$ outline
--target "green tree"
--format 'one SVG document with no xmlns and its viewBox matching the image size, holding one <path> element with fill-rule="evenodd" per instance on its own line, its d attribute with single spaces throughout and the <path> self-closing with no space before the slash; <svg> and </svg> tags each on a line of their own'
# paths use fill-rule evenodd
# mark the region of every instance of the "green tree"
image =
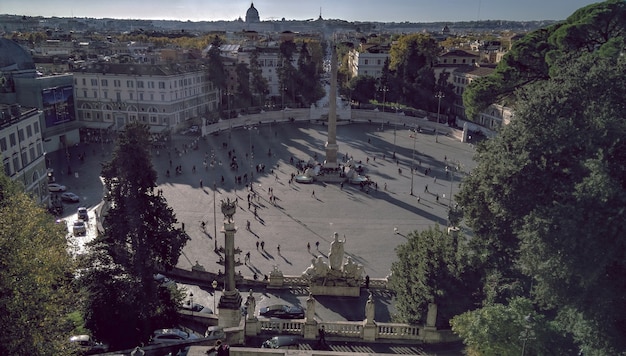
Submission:
<svg viewBox="0 0 626 356">
<path fill-rule="evenodd" d="M 252 93 L 250 85 L 250 69 L 246 63 L 237 63 L 235 70 L 237 75 L 237 101 L 241 104 L 239 105 L 248 106 L 252 105 Z"/>
<path fill-rule="evenodd" d="M 53 219 L 27 195 L 23 191 L 23 187 L 11 181 L 4 173 L 0 173 L 0 271 L 0 351 L 1 355 L 52 355 L 69 354 L 68 342 L 73 326 L 67 316 L 76 308 L 75 295 L 72 284 L 75 267 L 68 250 L 66 238 L 67 232 L 65 224 L 55 224 Z"/>
<path fill-rule="evenodd" d="M 626 241 L 622 221 L 626 220 L 626 125 L 624 98 L 626 94 L 626 60 L 622 57 L 604 57 L 598 53 L 589 53 L 570 60 L 561 59 L 559 65 L 552 70 L 551 79 L 528 86 L 520 91 L 515 120 L 503 129 L 500 135 L 477 148 L 477 167 L 464 182 L 457 200 L 463 208 L 466 221 L 476 234 L 471 244 L 485 269 L 516 288 L 506 288 L 508 296 L 499 285 L 494 301 L 504 302 L 510 295 L 531 293 L 538 306 L 557 315 L 557 319 L 576 321 L 562 323 L 564 333 L 571 333 L 587 354 L 616 354 L 626 349 L 626 283 L 623 276 L 626 272 Z"/>
<path fill-rule="evenodd" d="M 127 124 L 125 131 L 120 134 L 111 160 L 104 164 L 102 171 L 105 187 L 111 197 L 111 206 L 105 217 L 104 234 L 94 240 L 82 282 L 86 292 L 86 325 L 96 337 L 118 347 L 130 347 L 146 340 L 153 329 L 174 325 L 177 319 L 176 308 L 178 303 L 177 294 L 158 285 L 154 278 L 155 273 L 169 270 L 175 266 L 188 237 L 181 229 L 173 227 L 177 219 L 162 194 L 155 192 L 157 174 L 153 168 L 148 148 L 150 144 L 148 128 L 144 123 Z"/>
<path fill-rule="evenodd" d="M 564 22 L 531 32 L 522 39 L 514 43 L 511 49 L 503 58 L 492 75 L 476 80 L 469 84 L 463 94 L 463 102 L 466 109 L 466 116 L 471 120 L 493 103 L 502 103 L 513 106 L 517 100 L 516 90 L 528 84 L 550 79 L 553 70 L 557 70 L 561 59 L 574 58 L 586 53 L 597 52 L 607 56 L 616 56 L 623 52 L 626 47 L 626 3 L 622 0 L 608 0 L 603 2 L 587 6 L 578 10 Z"/>
<path fill-rule="evenodd" d="M 226 80 L 227 78 L 226 71 L 221 55 L 220 47 L 223 43 L 222 39 L 218 36 L 216 34 L 211 43 L 211 46 L 207 53 L 208 63 L 208 78 L 216 87 L 222 91 L 226 90 Z"/>
<path fill-rule="evenodd" d="M 374 99 L 376 92 L 376 86 L 377 82 L 375 78 L 369 76 L 363 75 L 365 76 L 358 76 L 351 79 L 348 85 L 349 92 L 351 93 L 351 100 L 358 102 L 359 104 L 364 103 L 369 103 L 369 101 Z"/>
<path fill-rule="evenodd" d="M 296 83 L 297 71 L 293 64 L 293 59 L 297 49 L 296 44 L 292 41 L 282 41 L 279 47 L 279 59 L 280 65 L 277 70 L 280 84 L 281 96 L 283 103 L 295 100 L 296 92 Z"/>
<path fill-rule="evenodd" d="M 269 93 L 269 85 L 267 79 L 263 77 L 262 70 L 258 61 L 259 55 L 259 50 L 255 49 L 251 54 L 250 64 L 251 84 L 251 90 L 254 95 L 258 97 L 258 101 L 257 105 L 261 106 L 264 104 L 266 95 L 270 94 Z"/>
<path fill-rule="evenodd" d="M 302 98 L 301 106 L 306 107 L 320 99 L 324 96 L 324 91 L 320 82 L 320 76 L 318 70 L 318 63 L 314 61 L 309 51 L 307 43 L 305 42 L 301 46 L 297 63 L 298 69 L 296 79 L 296 89 L 298 93 L 298 96 Z"/>
<path fill-rule="evenodd" d="M 455 316 L 450 322 L 453 331 L 463 339 L 467 347 L 466 353 L 473 356 L 526 355 L 571 355 L 577 353 L 577 349 L 570 338 L 563 336 L 558 323 L 535 311 L 532 300 L 521 297 L 516 297 L 504 304 L 496 303 Z"/>
<path fill-rule="evenodd" d="M 429 35 L 421 33 L 401 36 L 391 47 L 390 52 L 389 69 L 393 74 L 393 84 L 390 88 L 390 100 L 396 100 L 403 104 L 417 108 L 428 109 L 436 108 L 437 103 L 434 98 L 435 86 L 435 79 L 432 65 L 439 52 L 439 48 L 437 42 Z"/>
<path fill-rule="evenodd" d="M 392 264 L 389 286 L 396 294 L 397 321 L 416 324 L 425 322 L 429 303 L 434 303 L 438 305 L 437 325 L 446 327 L 450 318 L 469 309 L 476 302 L 474 294 L 476 275 L 471 269 L 462 245 L 460 246 L 457 238 L 442 231 L 438 225 L 425 231 L 410 233 L 407 237 L 408 242 L 397 247 L 398 260 Z"/>
</svg>

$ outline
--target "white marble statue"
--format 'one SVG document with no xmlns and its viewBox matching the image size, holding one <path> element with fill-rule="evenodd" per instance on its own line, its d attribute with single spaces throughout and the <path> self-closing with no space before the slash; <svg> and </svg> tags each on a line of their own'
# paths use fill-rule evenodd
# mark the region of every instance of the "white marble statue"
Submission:
<svg viewBox="0 0 626 356">
<path fill-rule="evenodd" d="M 338 234 L 336 231 L 334 234 L 334 239 L 331 243 L 330 251 L 328 256 L 330 264 L 330 269 L 339 271 L 342 267 L 344 252 L 344 245 L 346 241 L 345 234 L 343 241 L 339 240 Z"/>
</svg>

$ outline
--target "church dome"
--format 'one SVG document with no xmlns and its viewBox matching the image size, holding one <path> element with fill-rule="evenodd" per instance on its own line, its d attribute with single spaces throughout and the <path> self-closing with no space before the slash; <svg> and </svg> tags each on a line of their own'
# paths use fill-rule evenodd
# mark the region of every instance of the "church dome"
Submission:
<svg viewBox="0 0 626 356">
<path fill-rule="evenodd" d="M 251 7 L 247 10 L 245 22 L 247 23 L 256 22 L 260 22 L 259 14 L 253 3 L 251 3 Z"/>
<path fill-rule="evenodd" d="M 3 38 L 0 38 L 0 71 L 7 71 L 24 70 L 35 69 L 35 65 L 31 55 L 17 43 L 11 40 Z"/>
</svg>

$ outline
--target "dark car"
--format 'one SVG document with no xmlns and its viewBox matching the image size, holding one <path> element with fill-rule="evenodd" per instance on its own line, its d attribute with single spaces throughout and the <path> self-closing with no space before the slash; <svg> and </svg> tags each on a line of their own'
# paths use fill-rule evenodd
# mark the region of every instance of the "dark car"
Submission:
<svg viewBox="0 0 626 356">
<path fill-rule="evenodd" d="M 88 221 L 89 219 L 88 212 L 86 208 L 84 207 L 79 207 L 77 210 L 77 214 L 79 219 L 84 221 Z"/>
<path fill-rule="evenodd" d="M 259 313 L 260 316 L 268 318 L 294 319 L 302 319 L 306 316 L 303 308 L 298 306 L 293 306 L 287 305 L 277 304 L 264 307 L 260 308 Z"/>
<path fill-rule="evenodd" d="M 70 337 L 70 342 L 77 350 L 80 355 L 92 355 L 96 354 L 105 353 L 108 351 L 108 346 L 104 344 L 95 341 L 88 335 L 78 335 Z"/>
</svg>

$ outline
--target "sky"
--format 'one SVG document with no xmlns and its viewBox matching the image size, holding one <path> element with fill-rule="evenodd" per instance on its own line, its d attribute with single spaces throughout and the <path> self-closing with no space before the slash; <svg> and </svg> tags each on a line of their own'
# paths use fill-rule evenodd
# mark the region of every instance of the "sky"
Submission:
<svg viewBox="0 0 626 356">
<path fill-rule="evenodd" d="M 259 13 L 261 21 L 272 20 L 298 20 L 317 19 L 321 13 L 323 19 L 339 19 L 349 21 L 410 22 L 446 22 L 488 20 L 510 20 L 515 21 L 538 20 L 564 20 L 577 9 L 600 1 L 596 0 L 255 0 L 254 5 Z M 0 0 L 0 14 L 35 16 L 41 16 L 137 19 L 157 19 L 191 21 L 210 21 L 243 19 L 252 1 L 248 0 Z"/>
</svg>

